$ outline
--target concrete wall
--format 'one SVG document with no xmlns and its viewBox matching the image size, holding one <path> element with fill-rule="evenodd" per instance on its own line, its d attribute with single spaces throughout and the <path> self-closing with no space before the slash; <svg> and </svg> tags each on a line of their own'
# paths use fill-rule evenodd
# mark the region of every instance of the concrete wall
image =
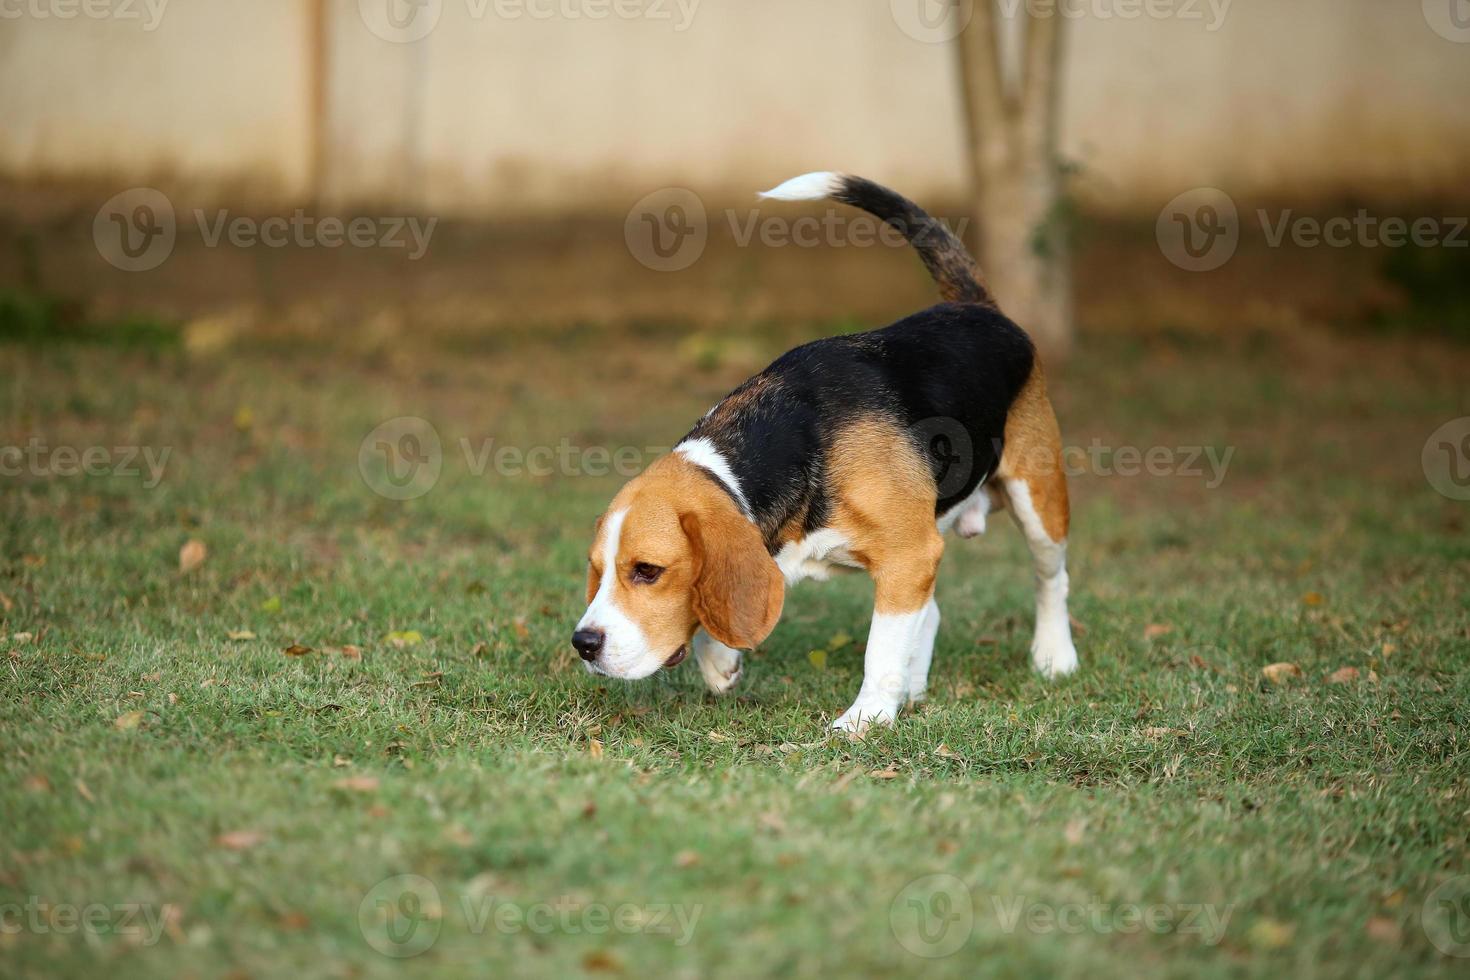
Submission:
<svg viewBox="0 0 1470 980">
<path fill-rule="evenodd" d="M 911 7 L 937 0 L 680 0 L 427 0 L 411 30 L 437 19 L 425 38 L 395 44 L 385 5 L 409 14 L 408 0 L 322 0 L 327 11 L 324 197 L 335 202 L 387 201 L 448 213 L 497 213 L 622 206 L 657 187 L 678 183 L 715 196 L 739 196 L 805 169 L 862 171 L 928 198 L 958 195 L 965 179 L 952 45 L 916 39 Z M 1188 187 L 1210 183 L 1240 194 L 1464 194 L 1470 157 L 1470 40 L 1456 42 L 1431 26 L 1433 0 L 1130 0 L 1067 0 L 1088 14 L 1070 22 L 1063 149 L 1086 168 L 1081 193 L 1094 207 L 1147 210 Z M 117 0 L 0 0 L 0 175 L 21 180 L 87 178 L 120 184 L 181 182 L 221 197 L 305 198 L 312 170 L 311 0 Z M 55 15 L 91 3 L 95 14 Z M 641 17 L 595 16 L 644 8 Z"/>
</svg>

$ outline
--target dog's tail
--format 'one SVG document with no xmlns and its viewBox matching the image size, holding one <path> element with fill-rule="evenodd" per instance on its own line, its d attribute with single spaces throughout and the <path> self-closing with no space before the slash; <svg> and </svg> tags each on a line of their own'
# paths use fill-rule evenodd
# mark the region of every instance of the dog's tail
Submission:
<svg viewBox="0 0 1470 980">
<path fill-rule="evenodd" d="M 789 201 L 811 201 L 831 199 L 856 207 L 879 218 L 900 232 L 915 249 L 938 285 L 942 295 L 947 301 L 995 306 L 975 263 L 960 241 L 942 223 L 896 192 L 863 178 L 828 172 L 816 172 L 794 178 L 758 196 L 765 199 Z"/>
</svg>

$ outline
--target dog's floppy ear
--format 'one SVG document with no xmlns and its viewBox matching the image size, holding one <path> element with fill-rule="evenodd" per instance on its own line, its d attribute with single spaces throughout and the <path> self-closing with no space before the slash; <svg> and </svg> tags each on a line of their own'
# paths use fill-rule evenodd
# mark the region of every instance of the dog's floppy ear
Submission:
<svg viewBox="0 0 1470 980">
<path fill-rule="evenodd" d="M 780 617 L 784 598 L 784 580 L 755 526 L 738 513 L 700 514 L 691 511 L 681 515 L 681 526 L 689 540 L 694 561 L 692 595 L 694 611 L 708 633 L 726 646 L 743 649 L 754 648 L 771 633 Z"/>
</svg>

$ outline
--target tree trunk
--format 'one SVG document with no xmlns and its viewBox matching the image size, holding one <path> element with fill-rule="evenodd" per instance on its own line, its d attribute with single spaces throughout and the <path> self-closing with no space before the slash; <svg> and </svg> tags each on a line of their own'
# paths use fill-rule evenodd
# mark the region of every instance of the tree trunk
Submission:
<svg viewBox="0 0 1470 980">
<path fill-rule="evenodd" d="M 1059 120 L 1059 88 L 1063 18 L 1057 15 L 1031 16 L 1029 5 L 1017 5 L 1018 15 L 1024 17 L 1022 50 L 1015 79 L 1005 78 L 993 0 L 975 0 L 972 18 L 958 39 L 973 190 L 977 257 L 1002 311 L 1028 331 L 1047 354 L 1065 356 L 1073 339 L 1071 259 L 1056 143 Z"/>
</svg>

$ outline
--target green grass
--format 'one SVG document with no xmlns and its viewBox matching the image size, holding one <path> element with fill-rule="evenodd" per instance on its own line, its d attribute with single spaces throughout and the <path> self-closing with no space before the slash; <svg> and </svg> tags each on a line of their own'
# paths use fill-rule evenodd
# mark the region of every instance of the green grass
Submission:
<svg viewBox="0 0 1470 980">
<path fill-rule="evenodd" d="M 1386 339 L 1166 333 L 1090 338 L 1053 383 L 1070 445 L 1236 448 L 1220 487 L 1191 476 L 1077 476 L 1072 571 L 1082 673 L 1053 686 L 1028 673 L 1031 578 L 1020 538 L 1003 518 L 980 541 L 951 543 L 937 593 L 943 613 L 930 705 L 858 743 L 827 736 L 826 725 L 856 693 L 871 590 L 860 577 L 798 587 L 734 699 L 708 697 L 692 664 L 630 687 L 585 676 L 565 640 L 580 608 L 587 535 L 618 477 L 473 474 L 459 446 L 665 446 L 753 364 L 818 330 L 765 328 L 692 346 L 670 326 L 400 342 L 374 354 L 280 343 L 192 361 L 179 349 L 132 350 L 73 343 L 0 346 L 0 445 L 170 449 L 163 476 L 3 476 L 0 773 L 0 973 L 22 976 L 312 975 L 878 975 L 1463 975 L 1466 962 L 1440 953 L 1420 923 L 1430 893 L 1470 870 L 1470 600 L 1466 508 L 1429 488 L 1418 461 L 1427 434 L 1470 409 L 1465 351 Z M 431 420 L 445 447 L 444 473 L 428 495 L 399 503 L 371 493 L 357 469 L 359 443 L 380 421 L 404 414 Z M 65 933 L 29 917 L 33 905 L 105 905 L 108 927 Z M 370 945 L 377 899 L 386 898 L 417 957 L 392 959 Z M 182 575 L 177 554 L 190 538 L 207 544 L 207 561 Z M 1301 679 L 1273 686 L 1260 669 L 1280 660 L 1300 665 Z M 397 875 L 427 878 L 438 896 L 403 895 Z M 131 936 L 111 906 L 142 905 Z M 934 945 L 915 942 L 916 900 Z M 1349 665 L 1360 679 L 1334 686 L 1326 676 Z"/>
</svg>

